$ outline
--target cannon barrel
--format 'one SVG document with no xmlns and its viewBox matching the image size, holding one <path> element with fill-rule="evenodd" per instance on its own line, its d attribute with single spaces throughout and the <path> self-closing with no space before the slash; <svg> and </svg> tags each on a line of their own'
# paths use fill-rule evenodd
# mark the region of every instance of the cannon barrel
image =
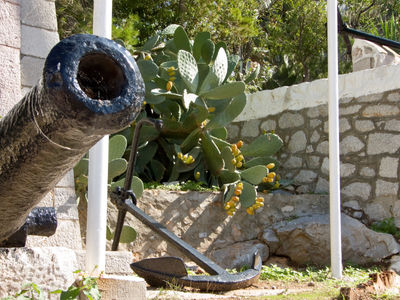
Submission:
<svg viewBox="0 0 400 300">
<path fill-rule="evenodd" d="M 23 226 L 29 213 L 56 184 L 81 158 L 91 147 L 105 135 L 118 131 L 132 122 L 136 117 L 142 104 L 145 92 L 143 80 L 135 62 L 127 50 L 111 40 L 91 35 L 73 35 L 59 43 L 50 51 L 45 63 L 42 77 L 39 82 L 4 118 L 0 119 L 0 243 Z"/>
</svg>

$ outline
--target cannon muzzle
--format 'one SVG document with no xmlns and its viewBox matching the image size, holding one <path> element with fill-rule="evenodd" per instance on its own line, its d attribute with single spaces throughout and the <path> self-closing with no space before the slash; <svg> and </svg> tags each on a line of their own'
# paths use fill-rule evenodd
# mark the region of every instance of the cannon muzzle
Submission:
<svg viewBox="0 0 400 300">
<path fill-rule="evenodd" d="M 143 80 L 135 62 L 127 50 L 111 40 L 91 35 L 74 35 L 58 43 L 50 52 L 46 60 L 42 77 L 39 82 L 4 118 L 0 119 L 0 243 L 23 226 L 30 211 L 82 157 L 91 147 L 105 135 L 115 132 L 130 124 L 136 117 L 142 104 L 145 92 Z"/>
</svg>

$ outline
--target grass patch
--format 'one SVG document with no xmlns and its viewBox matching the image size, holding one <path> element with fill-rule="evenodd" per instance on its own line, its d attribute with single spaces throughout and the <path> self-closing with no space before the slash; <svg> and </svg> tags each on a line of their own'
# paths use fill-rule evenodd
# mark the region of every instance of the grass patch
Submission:
<svg viewBox="0 0 400 300">
<path fill-rule="evenodd" d="M 375 222 L 371 227 L 372 230 L 379 232 L 392 234 L 396 239 L 400 239 L 400 230 L 396 227 L 393 216 L 392 218 L 388 218 L 378 222 Z"/>
<path fill-rule="evenodd" d="M 200 182 L 196 182 L 188 180 L 189 181 L 171 184 L 164 184 L 157 182 L 152 182 L 144 183 L 144 188 L 147 189 L 159 189 L 175 191 L 199 191 L 203 192 L 220 191 L 220 188 L 216 186 L 210 187 L 206 186 L 205 184 Z"/>
</svg>

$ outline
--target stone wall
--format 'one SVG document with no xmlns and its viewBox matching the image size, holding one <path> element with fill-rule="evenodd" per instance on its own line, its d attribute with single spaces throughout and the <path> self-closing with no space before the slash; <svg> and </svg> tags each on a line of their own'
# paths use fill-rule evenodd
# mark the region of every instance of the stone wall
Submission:
<svg viewBox="0 0 400 300">
<path fill-rule="evenodd" d="M 400 218 L 399 170 L 400 138 L 400 83 L 397 79 L 400 74 L 400 66 L 386 66 L 375 69 L 357 72 L 340 76 L 340 128 L 341 194 L 343 203 L 363 209 L 371 221 L 392 217 Z M 285 87 L 270 91 L 263 91 L 250 96 L 249 102 L 242 114 L 230 129 L 230 139 L 235 140 L 241 138 L 247 143 L 264 131 L 274 131 L 284 140 L 284 146 L 277 157 L 281 164 L 279 172 L 282 178 L 293 180 L 296 193 L 329 193 L 328 129 L 327 80 L 325 79 L 289 87 Z"/>
</svg>

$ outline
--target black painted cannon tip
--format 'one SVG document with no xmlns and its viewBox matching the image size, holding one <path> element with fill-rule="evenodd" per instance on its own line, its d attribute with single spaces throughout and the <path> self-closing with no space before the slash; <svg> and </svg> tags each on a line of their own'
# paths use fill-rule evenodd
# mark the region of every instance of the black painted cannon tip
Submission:
<svg viewBox="0 0 400 300">
<path fill-rule="evenodd" d="M 65 113 L 71 112 L 72 117 L 79 119 L 90 118 L 92 114 L 105 116 L 96 121 L 98 127 L 118 130 L 132 122 L 139 111 L 143 102 L 145 93 L 144 83 L 139 70 L 134 60 L 128 51 L 116 42 L 105 38 L 86 34 L 78 34 L 69 37 L 58 43 L 50 52 L 46 60 L 43 74 L 44 86 L 50 93 L 63 96 L 65 92 L 71 96 L 70 103 L 64 103 L 63 98 L 56 102 L 62 107 L 73 105 L 74 109 L 67 109 Z M 105 123 L 99 125 L 99 121 Z M 120 115 L 116 119 L 115 115 Z"/>
</svg>

